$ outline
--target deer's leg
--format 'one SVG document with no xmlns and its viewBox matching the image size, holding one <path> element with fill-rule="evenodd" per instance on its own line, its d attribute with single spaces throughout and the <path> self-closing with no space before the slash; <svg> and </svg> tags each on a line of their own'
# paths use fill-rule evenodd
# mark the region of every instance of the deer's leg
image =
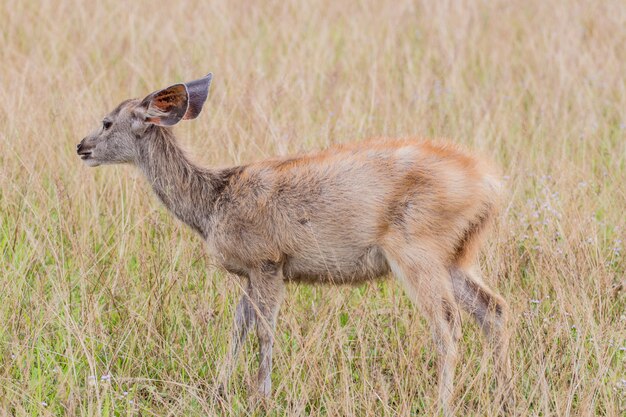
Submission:
<svg viewBox="0 0 626 417">
<path fill-rule="evenodd" d="M 269 396 L 271 389 L 272 354 L 274 338 L 274 334 L 278 312 L 282 301 L 284 297 L 285 287 L 283 280 L 282 265 L 275 263 L 267 262 L 259 268 L 253 271 L 250 278 L 251 286 L 251 295 L 252 305 L 256 313 L 256 322 L 257 334 L 259 341 L 260 358 L 258 376 L 258 391 L 263 396 Z"/>
<path fill-rule="evenodd" d="M 413 248 L 403 252 L 388 253 L 387 257 L 393 273 L 403 285 L 407 294 L 427 320 L 431 328 L 433 336 L 439 355 L 439 399 L 441 408 L 445 416 L 452 416 L 450 402 L 453 391 L 453 384 L 455 368 L 457 361 L 457 346 L 461 333 L 460 311 L 454 298 L 448 272 L 445 267 L 431 264 L 427 252 Z"/>
<path fill-rule="evenodd" d="M 251 287 L 248 280 L 248 284 L 236 308 L 230 348 L 225 371 L 220 388 L 223 394 L 236 365 L 238 356 L 242 346 L 249 331 L 255 323 L 255 311 L 251 302 L 250 293 L 251 295 Z"/>
<path fill-rule="evenodd" d="M 496 376 L 503 396 L 506 400 L 505 404 L 512 405 L 512 397 L 506 393 L 511 379 L 511 368 L 508 350 L 508 333 L 506 329 L 508 307 L 504 299 L 493 291 L 483 283 L 476 268 L 464 269 L 458 267 L 450 269 L 450 273 L 455 297 L 458 303 L 474 318 L 493 347 Z"/>
</svg>

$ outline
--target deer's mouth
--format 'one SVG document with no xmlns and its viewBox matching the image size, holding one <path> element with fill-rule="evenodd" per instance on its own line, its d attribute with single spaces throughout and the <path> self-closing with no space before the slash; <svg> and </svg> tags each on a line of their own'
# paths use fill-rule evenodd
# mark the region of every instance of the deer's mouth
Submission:
<svg viewBox="0 0 626 417">
<path fill-rule="evenodd" d="M 84 160 L 91 156 L 91 149 L 87 149 L 87 148 L 84 143 L 86 139 L 84 139 L 78 144 L 77 145 L 76 150 L 78 155 Z"/>
<path fill-rule="evenodd" d="M 92 152 L 92 150 L 88 150 L 83 147 L 80 143 L 78 147 L 77 145 L 77 153 L 87 166 L 94 167 L 100 165 L 100 163 L 96 161 L 93 157 Z"/>
</svg>

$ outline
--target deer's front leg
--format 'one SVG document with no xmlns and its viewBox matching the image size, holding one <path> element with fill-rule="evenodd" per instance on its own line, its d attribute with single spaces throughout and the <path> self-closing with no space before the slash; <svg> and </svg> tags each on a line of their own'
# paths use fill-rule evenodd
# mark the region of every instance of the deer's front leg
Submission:
<svg viewBox="0 0 626 417">
<path fill-rule="evenodd" d="M 248 279 L 248 283 L 236 308 L 234 323 L 231 341 L 231 345 L 224 372 L 219 389 L 221 394 L 225 394 L 227 386 L 233 371 L 236 366 L 238 356 L 249 330 L 254 326 L 256 313 L 251 301 L 251 288 Z"/>
<path fill-rule="evenodd" d="M 252 271 L 250 278 L 251 296 L 252 306 L 256 312 L 256 317 L 257 335 L 259 340 L 260 358 L 258 377 L 258 391 L 263 396 L 269 396 L 271 389 L 271 381 L 272 353 L 277 315 L 282 301 L 284 297 L 285 287 L 283 280 L 282 264 L 271 262 L 266 262 L 258 268 Z"/>
</svg>

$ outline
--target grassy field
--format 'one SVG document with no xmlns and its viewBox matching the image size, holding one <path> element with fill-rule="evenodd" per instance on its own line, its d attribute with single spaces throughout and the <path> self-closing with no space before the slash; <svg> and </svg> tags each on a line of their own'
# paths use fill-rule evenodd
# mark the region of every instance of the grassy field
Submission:
<svg viewBox="0 0 626 417">
<path fill-rule="evenodd" d="M 198 237 L 168 214 L 133 167 L 87 168 L 75 154 L 75 144 L 100 123 L 102 117 L 122 100 L 214 72 L 212 90 L 201 118 L 175 128 L 181 142 L 199 164 L 225 166 L 377 136 L 415 136 L 446 138 L 476 150 L 500 165 L 508 192 L 500 220 L 481 260 L 487 281 L 510 302 L 515 416 L 621 416 L 626 412 L 626 291 L 617 288 L 625 283 L 626 185 L 626 7 L 622 1 L 359 1 L 281 1 L 97 2 L 0 0 L 0 415 L 113 415 L 428 416 L 436 413 L 436 359 L 427 326 L 396 283 L 391 280 L 354 288 L 291 286 L 279 317 L 273 379 L 276 394 L 263 410 L 247 403 L 256 368 L 256 342 L 250 337 L 227 399 L 217 399 L 213 389 L 228 347 L 234 305 L 240 293 L 239 281 L 216 268 Z M 465 316 L 454 398 L 459 416 L 490 416 L 499 413 L 493 398 L 493 367 L 476 326 Z"/>
</svg>

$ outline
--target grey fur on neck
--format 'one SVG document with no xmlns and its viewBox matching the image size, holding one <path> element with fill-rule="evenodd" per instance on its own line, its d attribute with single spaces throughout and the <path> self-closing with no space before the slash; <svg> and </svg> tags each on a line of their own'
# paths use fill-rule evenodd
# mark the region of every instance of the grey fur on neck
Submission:
<svg viewBox="0 0 626 417">
<path fill-rule="evenodd" d="M 207 229 L 215 201 L 219 194 L 224 188 L 224 180 L 220 172 L 198 167 L 189 160 L 182 149 L 177 145 L 175 137 L 170 128 L 151 126 L 144 137 L 138 140 L 143 142 L 139 147 L 138 164 L 152 186 L 155 193 L 165 206 L 181 220 L 205 238 L 207 237 Z"/>
</svg>

